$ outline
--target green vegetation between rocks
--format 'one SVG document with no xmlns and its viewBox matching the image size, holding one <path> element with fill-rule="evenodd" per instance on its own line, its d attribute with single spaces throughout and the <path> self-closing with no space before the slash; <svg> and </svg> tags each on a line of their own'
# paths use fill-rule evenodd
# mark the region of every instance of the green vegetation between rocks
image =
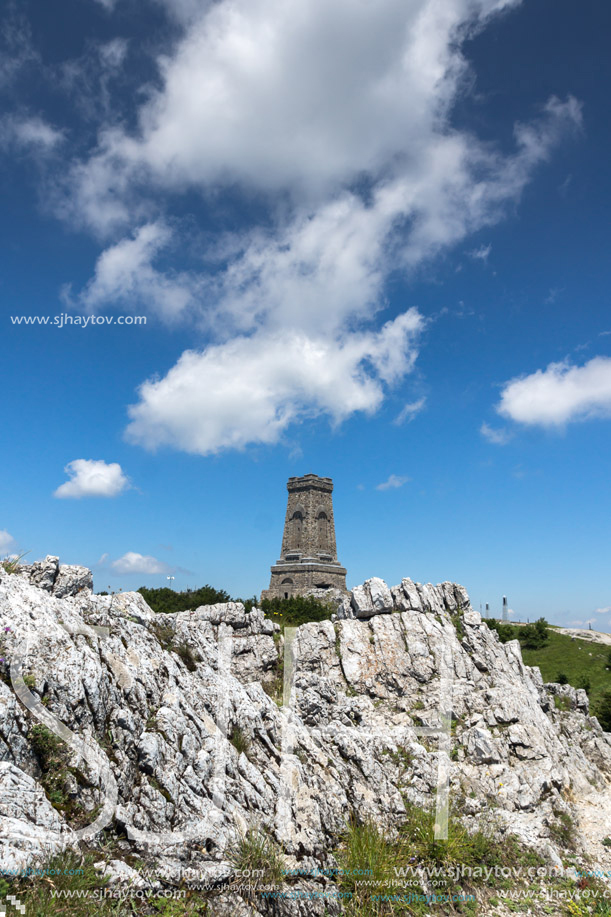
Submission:
<svg viewBox="0 0 611 917">
<path fill-rule="evenodd" d="M 310 622 L 315 622 L 329 619 L 335 610 L 334 606 L 322 602 L 310 596 L 296 596 L 286 599 L 275 598 L 262 600 L 259 605 L 267 617 L 278 623 L 283 631 L 286 626 L 298 626 Z"/>
<path fill-rule="evenodd" d="M 171 589 L 167 587 L 152 589 L 141 586 L 138 590 L 152 610 L 157 613 L 176 613 L 182 611 L 194 609 L 204 605 L 209 605 L 227 602 L 231 600 L 229 594 L 223 590 L 218 590 L 208 584 L 195 590 L 188 589 L 180 592 Z"/>
<path fill-rule="evenodd" d="M 576 886 L 571 880 L 555 875 L 538 851 L 522 845 L 514 836 L 496 837 L 490 828 L 470 833 L 454 815 L 450 814 L 447 840 L 434 840 L 435 813 L 407 804 L 405 822 L 391 836 L 372 823 L 350 823 L 335 855 L 339 865 L 338 886 L 345 896 L 342 901 L 346 917 L 406 917 L 410 915 L 445 915 L 462 914 L 488 917 L 501 902 L 510 910 L 541 913 L 533 907 L 546 892 L 552 895 L 565 893 L 566 900 L 549 914 L 582 916 L 611 914 L 598 880 L 584 877 Z M 557 826 L 558 843 L 569 848 L 573 842 L 572 827 L 568 819 Z M 571 898 L 576 888 L 589 893 L 586 899 Z M 423 887 L 422 876 L 427 876 L 428 888 Z"/>
<path fill-rule="evenodd" d="M 520 893 L 521 910 L 527 911 L 543 891 L 590 892 L 587 901 L 569 897 L 552 913 L 577 917 L 602 917 L 610 912 L 594 878 L 581 878 L 578 883 L 554 875 L 541 856 L 510 835 L 495 836 L 492 824 L 470 833 L 454 813 L 450 813 L 447 840 L 434 840 L 435 812 L 406 802 L 405 818 L 392 835 L 371 822 L 350 822 L 334 853 L 338 864 L 333 876 L 346 917 L 396 917 L 461 914 L 488 917 L 501 901 L 512 911 Z M 0 879 L 0 903 L 5 903 L 8 894 L 17 896 L 26 906 L 26 914 L 35 917 L 87 917 L 94 912 L 105 917 L 143 917 L 156 914 L 166 917 L 188 917 L 211 914 L 210 901 L 217 893 L 236 900 L 236 914 L 239 896 L 260 905 L 266 890 L 291 891 L 300 873 L 307 877 L 310 870 L 288 869 L 281 847 L 263 827 L 251 825 L 238 835 L 225 854 L 235 874 L 215 890 L 205 891 L 174 884 L 156 890 L 148 886 L 132 896 L 114 886 L 105 894 L 109 881 L 103 877 L 101 864 L 117 857 L 116 839 L 104 836 L 102 846 L 81 853 L 67 852 L 39 865 L 30 875 Z M 558 825 L 558 843 L 570 848 L 572 825 L 568 819 Z M 45 737 L 40 754 L 51 761 L 57 752 L 49 750 Z M 146 865 L 129 857 L 128 861 L 137 869 Z M 426 891 L 421 884 L 423 875 L 428 875 Z"/>
</svg>

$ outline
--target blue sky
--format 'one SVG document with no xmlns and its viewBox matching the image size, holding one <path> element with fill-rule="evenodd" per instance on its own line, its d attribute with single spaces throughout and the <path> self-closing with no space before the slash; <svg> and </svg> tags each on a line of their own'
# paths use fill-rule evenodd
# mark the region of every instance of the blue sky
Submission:
<svg viewBox="0 0 611 917">
<path fill-rule="evenodd" d="M 0 35 L 0 130 L 3 488 L 0 497 L 0 554 L 28 551 L 31 559 L 50 553 L 93 568 L 96 589 L 163 585 L 173 575 L 175 588 L 209 583 L 244 597 L 264 589 L 280 548 L 288 476 L 312 472 L 333 477 L 338 550 L 352 586 L 369 577 L 464 582 L 474 603 L 498 610 L 504 593 L 516 615 L 611 630 L 609 471 L 611 374 L 609 118 L 609 9 L 599 3 L 531 0 L 336 0 L 64 0 L 60 9 L 42 0 L 5 4 Z M 15 324 L 15 316 L 50 317 L 50 325 Z M 73 324 L 52 324 L 63 313 Z"/>
</svg>

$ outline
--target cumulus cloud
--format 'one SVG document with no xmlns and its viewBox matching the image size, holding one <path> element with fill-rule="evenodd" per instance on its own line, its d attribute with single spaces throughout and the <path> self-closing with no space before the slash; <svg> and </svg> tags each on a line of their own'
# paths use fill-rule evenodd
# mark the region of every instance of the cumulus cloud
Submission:
<svg viewBox="0 0 611 917">
<path fill-rule="evenodd" d="M 242 448 L 248 443 L 276 443 L 290 424 L 314 416 L 326 415 L 336 424 L 357 411 L 371 414 L 381 405 L 386 385 L 392 385 L 410 369 L 416 357 L 416 341 L 422 326 L 421 315 L 412 309 L 384 325 L 379 332 L 352 333 L 343 338 L 309 335 L 302 332 L 262 332 L 248 337 L 240 336 L 222 344 L 210 346 L 202 351 L 186 351 L 164 378 L 146 381 L 139 389 L 140 401 L 129 409 L 131 420 L 126 432 L 128 439 L 152 449 L 162 445 L 169 445 L 203 455 L 225 448 Z"/>
<path fill-rule="evenodd" d="M 601 608 L 595 609 L 595 613 L 598 614 L 604 614 L 611 613 L 611 606 L 607 606 Z"/>
<path fill-rule="evenodd" d="M 595 357 L 582 366 L 571 364 L 568 360 L 549 364 L 546 369 L 511 380 L 504 386 L 497 409 L 501 415 L 523 424 L 553 427 L 563 426 L 570 422 L 597 417 L 611 417 L 611 357 Z"/>
<path fill-rule="evenodd" d="M 504 445 L 508 443 L 512 437 L 511 432 L 505 428 L 493 428 L 485 422 L 480 426 L 480 432 L 488 441 L 497 445 Z"/>
<path fill-rule="evenodd" d="M 168 320 L 179 319 L 193 300 L 196 285 L 186 273 L 170 276 L 155 269 L 152 263 L 155 256 L 171 241 L 171 231 L 162 221 L 142 225 L 133 236 L 122 240 L 104 251 L 98 259 L 93 277 L 77 297 L 73 300 L 70 286 L 63 289 L 63 300 L 70 306 L 76 305 L 89 312 L 95 312 L 102 306 L 110 304 L 145 304 L 149 310 Z"/>
<path fill-rule="evenodd" d="M 411 422 L 423 409 L 426 403 L 426 397 L 422 397 L 416 401 L 405 404 L 403 408 L 393 421 L 394 425 L 401 425 L 406 421 Z"/>
<path fill-rule="evenodd" d="M 376 489 L 382 491 L 393 489 L 397 489 L 401 487 L 410 480 L 409 477 L 391 474 L 386 481 L 376 485 Z"/>
<path fill-rule="evenodd" d="M 145 555 L 135 552 L 126 552 L 123 556 L 112 562 L 111 567 L 116 573 L 123 574 L 140 574 L 144 575 L 163 574 L 169 574 L 174 572 L 174 568 L 150 555 Z"/>
<path fill-rule="evenodd" d="M 138 304 L 166 321 L 189 320 L 208 335 L 208 347 L 186 352 L 164 378 L 145 382 L 131 411 L 127 437 L 150 448 L 169 443 L 202 455 L 225 448 L 278 441 L 289 424 L 309 416 L 327 415 L 336 423 L 356 411 L 375 412 L 389 386 L 397 385 L 412 367 L 416 348 L 405 340 L 404 314 L 379 330 L 389 276 L 397 271 L 407 273 L 472 233 L 501 219 L 557 143 L 582 120 L 578 101 L 550 98 L 533 122 L 515 124 L 513 151 L 508 153 L 451 124 L 451 110 L 470 69 L 461 49 L 464 39 L 498 13 L 518 5 L 519 0 L 380 0 L 375 5 L 349 0 L 216 0 L 160 0 L 181 24 L 179 38 L 158 60 L 159 80 L 147 87 L 136 119 L 106 119 L 94 151 L 67 170 L 57 209 L 64 217 L 98 232 L 106 241 L 90 282 L 66 300 L 88 311 Z M 179 225 L 158 215 L 171 196 L 197 191 L 214 207 L 228 188 L 236 199 L 243 195 L 263 217 L 227 234 L 223 250 L 202 251 L 198 270 L 172 270 L 166 265 L 183 241 Z M 397 422 L 414 417 L 420 401 L 402 411 Z M 400 341 L 397 350 L 386 347 L 389 328 Z M 484 245 L 474 256 L 485 260 L 490 248 Z"/>
<path fill-rule="evenodd" d="M 16 545 L 15 539 L 11 536 L 7 530 L 0 530 L 0 555 L 5 555 L 6 553 L 15 549 Z"/>
<path fill-rule="evenodd" d="M 77 459 L 67 464 L 64 469 L 70 479 L 55 490 L 54 496 L 58 498 L 72 498 L 79 499 L 85 497 L 116 497 L 129 487 L 129 481 L 118 463 L 112 463 L 108 464 L 101 460 L 95 460 Z"/>
</svg>

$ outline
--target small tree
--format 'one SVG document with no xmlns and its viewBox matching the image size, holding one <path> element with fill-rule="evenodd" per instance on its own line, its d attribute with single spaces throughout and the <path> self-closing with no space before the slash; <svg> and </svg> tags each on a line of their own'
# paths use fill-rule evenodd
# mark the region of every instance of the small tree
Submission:
<svg viewBox="0 0 611 917">
<path fill-rule="evenodd" d="M 542 616 L 532 625 L 527 625 L 519 629 L 518 638 L 523 648 L 528 649 L 539 649 L 548 641 L 548 623 Z"/>
<path fill-rule="evenodd" d="M 595 714 L 605 732 L 611 732 L 611 691 L 605 691 L 601 697 L 596 707 Z"/>
<path fill-rule="evenodd" d="M 575 686 L 577 688 L 585 690 L 588 695 L 590 695 L 591 686 L 591 682 L 589 678 L 585 675 L 580 675 L 577 680 Z"/>
<path fill-rule="evenodd" d="M 516 637 L 515 632 L 516 628 L 509 624 L 501 622 L 495 619 L 487 619 L 485 622 L 491 630 L 496 631 L 499 637 L 500 643 L 506 643 Z"/>
</svg>

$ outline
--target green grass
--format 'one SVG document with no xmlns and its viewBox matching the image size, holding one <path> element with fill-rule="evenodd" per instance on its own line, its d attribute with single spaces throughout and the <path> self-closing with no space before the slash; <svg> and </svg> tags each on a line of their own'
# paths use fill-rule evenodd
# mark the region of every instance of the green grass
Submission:
<svg viewBox="0 0 611 917">
<path fill-rule="evenodd" d="M 236 838 L 227 850 L 227 858 L 229 862 L 238 873 L 238 881 L 258 881 L 262 884 L 281 885 L 284 879 L 286 868 L 282 852 L 272 837 L 262 829 L 256 826 L 250 826 Z"/>
<path fill-rule="evenodd" d="M 540 667 L 544 682 L 556 682 L 559 673 L 564 673 L 568 679 L 568 683 L 575 687 L 579 687 L 580 678 L 587 678 L 591 683 L 590 695 L 591 707 L 595 706 L 604 692 L 611 689 L 611 672 L 605 668 L 609 653 L 609 646 L 578 639 L 572 640 L 570 636 L 557 633 L 553 628 L 548 630 L 548 639 L 545 645 L 538 649 L 522 649 L 522 656 L 526 665 Z"/>
<path fill-rule="evenodd" d="M 341 891 L 352 896 L 342 901 L 347 917 L 385 917 L 432 914 L 473 914 L 482 917 L 490 911 L 488 905 L 497 885 L 514 884 L 514 881 L 495 877 L 505 867 L 537 868 L 544 865 L 544 860 L 536 851 L 522 846 L 516 838 L 507 836 L 500 840 L 481 830 L 470 834 L 458 818 L 451 814 L 448 823 L 448 839 L 443 841 L 434 839 L 435 812 L 406 803 L 406 817 L 397 834 L 392 837 L 370 822 L 349 824 L 335 855 L 340 866 L 339 885 Z M 418 868 L 438 870 L 434 890 L 437 895 L 474 894 L 477 901 L 439 901 L 435 903 L 408 899 L 409 892 L 423 894 L 418 881 Z M 398 874 L 407 880 L 403 887 L 396 882 Z M 524 887 L 518 878 L 515 885 Z M 489 867 L 488 878 L 483 867 Z"/>
<path fill-rule="evenodd" d="M 54 857 L 38 867 L 39 874 L 22 877 L 0 878 L 0 903 L 5 904 L 9 895 L 15 895 L 26 907 L 26 917 L 90 917 L 94 914 L 98 917 L 204 917 L 209 913 L 208 896 L 205 892 L 185 890 L 184 896 L 176 899 L 164 898 L 164 888 L 158 897 L 129 897 L 122 900 L 118 897 L 118 889 L 114 886 L 109 891 L 112 897 L 105 897 L 103 892 L 109 881 L 103 878 L 100 871 L 94 868 L 94 863 L 108 858 L 101 850 L 95 850 L 79 854 L 70 852 Z M 61 897 L 61 892 L 73 892 L 84 897 Z M 7 914 L 18 914 L 11 903 L 7 908 Z M 182 894 L 179 890 L 169 889 L 170 892 Z"/>
</svg>

